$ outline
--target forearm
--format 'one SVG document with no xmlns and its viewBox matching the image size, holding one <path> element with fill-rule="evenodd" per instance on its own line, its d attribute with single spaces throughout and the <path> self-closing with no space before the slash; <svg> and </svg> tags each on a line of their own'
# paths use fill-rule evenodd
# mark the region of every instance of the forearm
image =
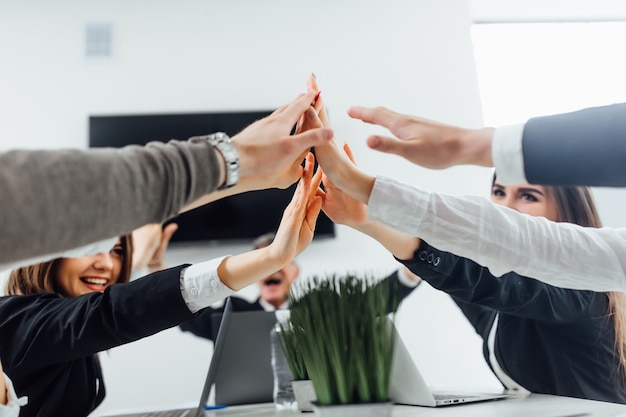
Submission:
<svg viewBox="0 0 626 417">
<path fill-rule="evenodd" d="M 393 228 L 422 238 L 437 248 L 468 258 L 488 268 L 497 276 L 513 271 L 559 287 L 605 291 L 623 291 L 626 287 L 626 229 L 586 228 L 567 223 L 555 223 L 544 218 L 525 215 L 510 209 L 496 206 L 483 198 L 440 195 L 412 185 L 378 177 L 368 207 L 368 215 L 371 220 L 381 222 Z"/>
<path fill-rule="evenodd" d="M 272 255 L 270 250 L 266 247 L 226 258 L 222 261 L 218 268 L 218 274 L 222 283 L 234 291 L 237 291 L 254 283 L 274 273 L 279 270 L 287 263 Z"/>
<path fill-rule="evenodd" d="M 392 255 L 399 259 L 411 259 L 415 250 L 420 246 L 422 240 L 417 237 L 402 232 L 377 222 L 368 221 L 361 224 L 356 224 L 350 225 L 355 229 L 373 238 L 386 248 Z"/>
<path fill-rule="evenodd" d="M 38 255 L 57 252 L 128 232 L 147 223 L 158 223 L 174 215 L 184 206 L 215 190 L 218 184 L 219 166 L 215 152 L 209 144 L 172 141 L 167 144 L 155 143 L 145 147 L 132 146 L 120 149 L 37 151 L 13 151 L 0 155 L 0 193 L 3 197 L 0 226 L 3 230 L 3 238 L 0 242 L 0 263 L 19 260 Z"/>
</svg>

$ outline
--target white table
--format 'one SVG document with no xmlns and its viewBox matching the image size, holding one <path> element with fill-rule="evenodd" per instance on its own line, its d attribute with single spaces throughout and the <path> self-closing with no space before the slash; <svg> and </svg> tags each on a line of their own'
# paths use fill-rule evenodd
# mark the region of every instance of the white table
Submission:
<svg viewBox="0 0 626 417">
<path fill-rule="evenodd" d="M 427 417 L 446 417 L 451 416 L 474 417 L 599 417 L 626 417 L 626 405 L 548 395 L 532 394 L 529 397 L 500 400 L 433 408 L 413 406 L 395 406 L 392 413 L 393 417 L 410 417 L 414 416 Z M 297 411 L 285 410 L 279 410 L 272 404 L 261 404 L 259 405 L 235 406 L 220 410 L 208 412 L 206 416 L 215 417 L 254 416 L 259 417 L 312 417 L 314 413 L 301 413 Z"/>
</svg>

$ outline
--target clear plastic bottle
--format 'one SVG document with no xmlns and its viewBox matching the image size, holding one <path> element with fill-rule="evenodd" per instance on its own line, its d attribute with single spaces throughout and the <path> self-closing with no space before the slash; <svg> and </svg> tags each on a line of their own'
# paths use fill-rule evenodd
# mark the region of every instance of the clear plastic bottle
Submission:
<svg viewBox="0 0 626 417">
<path fill-rule="evenodd" d="M 277 326 L 272 329 L 270 334 L 271 348 L 271 362 L 274 380 L 274 387 L 273 394 L 274 402 L 277 408 L 297 409 L 292 384 L 293 376 L 285 357 L 277 332 L 280 332 L 280 328 Z"/>
</svg>

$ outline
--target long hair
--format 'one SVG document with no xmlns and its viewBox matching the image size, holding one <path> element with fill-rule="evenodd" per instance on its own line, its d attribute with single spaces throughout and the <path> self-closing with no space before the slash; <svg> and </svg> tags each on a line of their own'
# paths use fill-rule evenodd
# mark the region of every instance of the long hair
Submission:
<svg viewBox="0 0 626 417">
<path fill-rule="evenodd" d="M 600 228 L 602 225 L 590 188 L 586 187 L 562 186 L 543 186 L 554 199 L 557 207 L 558 217 L 555 221 L 573 223 L 585 227 L 593 227 Z M 607 292 L 608 304 L 608 315 L 613 321 L 613 325 L 615 336 L 615 348 L 619 355 L 620 366 L 624 382 L 626 382 L 626 295 L 622 292 Z M 496 176 L 494 173 L 493 181 L 495 182 Z"/>
<path fill-rule="evenodd" d="M 53 260 L 37 264 L 16 269 L 10 273 L 6 286 L 6 294 L 11 295 L 22 295 L 42 293 L 56 293 L 62 295 L 56 286 L 56 276 L 59 263 L 64 258 L 58 258 Z M 125 235 L 120 238 L 123 251 L 123 255 L 120 276 L 116 283 L 126 283 L 130 281 L 132 265 L 132 253 L 133 249 L 132 240 L 132 235 Z"/>
</svg>

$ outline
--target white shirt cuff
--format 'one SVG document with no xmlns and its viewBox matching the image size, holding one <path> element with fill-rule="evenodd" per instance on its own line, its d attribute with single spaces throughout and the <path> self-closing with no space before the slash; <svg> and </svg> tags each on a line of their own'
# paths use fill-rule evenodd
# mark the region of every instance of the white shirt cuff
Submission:
<svg viewBox="0 0 626 417">
<path fill-rule="evenodd" d="M 506 185 L 525 183 L 527 182 L 524 170 L 524 164 L 522 148 L 522 140 L 524 124 L 506 126 L 495 129 L 492 141 L 492 157 L 499 182 Z"/>
<path fill-rule="evenodd" d="M 421 282 L 421 280 L 419 281 L 412 279 L 407 275 L 404 267 L 398 269 L 397 274 L 398 272 L 398 279 L 401 284 L 405 286 L 410 288 L 414 288 L 418 286 Z"/>
<path fill-rule="evenodd" d="M 7 392 L 7 397 L 8 401 L 6 405 L 0 405 L 0 415 L 3 417 L 16 417 L 19 415 L 20 407 L 26 405 L 28 402 L 27 397 L 18 397 L 13 386 L 12 382 L 6 374 L 2 374 L 5 380 Z"/>
<path fill-rule="evenodd" d="M 213 304 L 217 301 L 225 298 L 235 293 L 235 292 L 222 283 L 217 273 L 217 269 L 226 256 L 204 262 L 192 265 L 187 268 L 182 272 L 181 281 L 181 294 L 190 311 L 194 313 Z"/>
</svg>

